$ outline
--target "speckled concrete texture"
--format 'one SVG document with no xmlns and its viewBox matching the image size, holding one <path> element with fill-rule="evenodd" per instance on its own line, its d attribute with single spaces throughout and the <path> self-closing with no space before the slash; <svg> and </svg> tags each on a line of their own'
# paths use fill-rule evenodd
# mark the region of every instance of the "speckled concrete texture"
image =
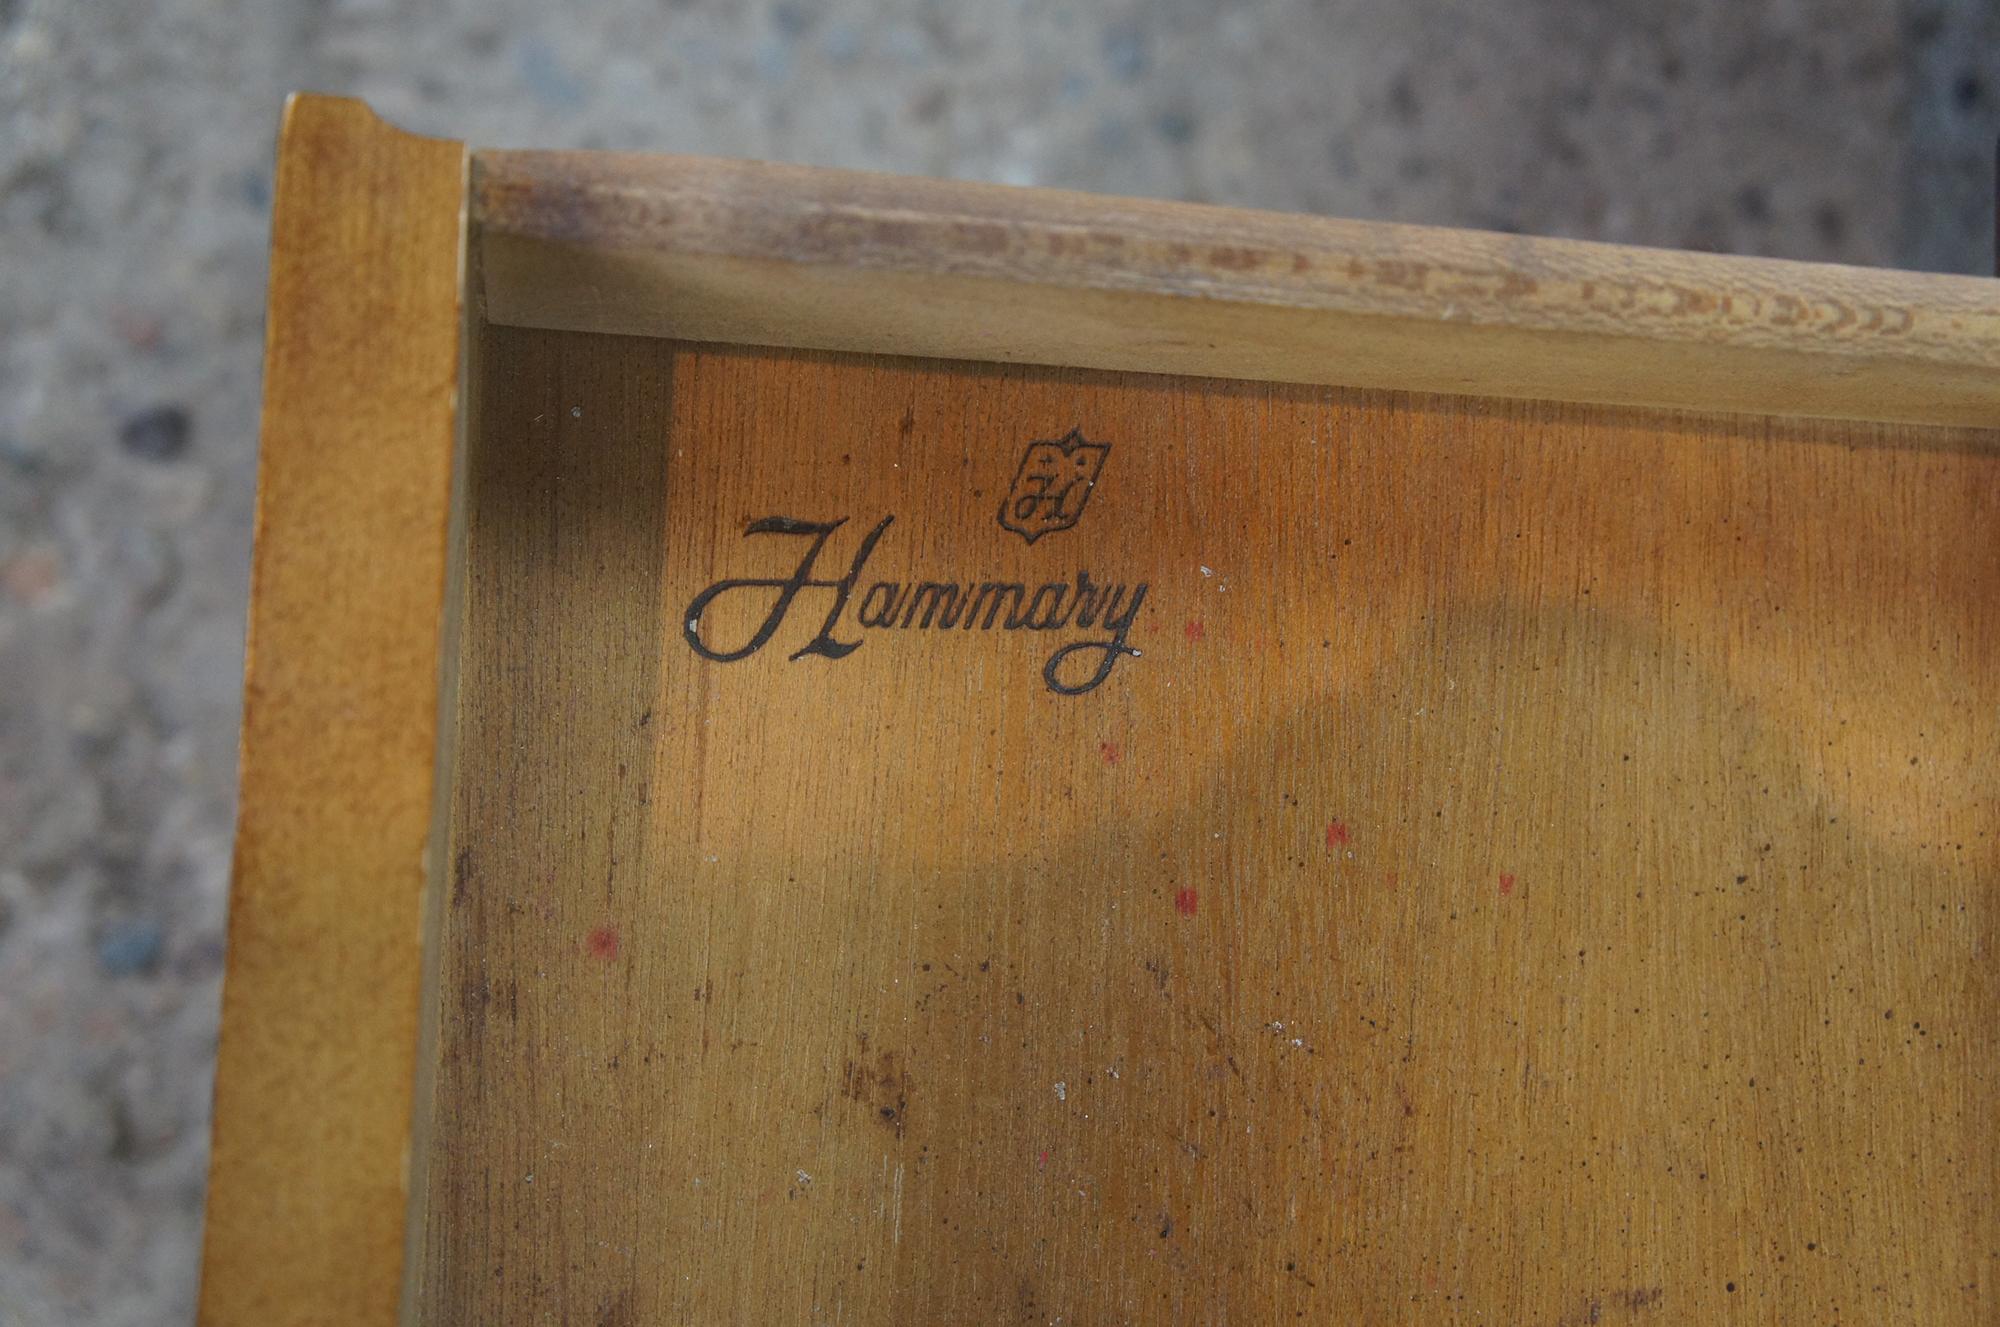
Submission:
<svg viewBox="0 0 2000 1327">
<path fill-rule="evenodd" d="M 487 144 L 642 148 L 750 156 L 1769 255 L 1988 271 L 1991 162 L 2000 80 L 2000 6 L 1956 0 L 1851 5 L 1843 0 L 1490 0 L 1279 0 L 1041 3 L 1037 0 L 619 0 L 581 8 L 518 0 L 0 0 L 0 1327 L 186 1322 L 193 1304 L 231 827 L 273 135 L 283 93 L 303 87 L 360 94 L 404 126 Z"/>
</svg>

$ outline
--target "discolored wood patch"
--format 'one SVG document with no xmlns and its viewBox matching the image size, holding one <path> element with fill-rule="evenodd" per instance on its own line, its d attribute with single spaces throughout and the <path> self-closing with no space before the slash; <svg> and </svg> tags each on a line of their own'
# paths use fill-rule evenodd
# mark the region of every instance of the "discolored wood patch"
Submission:
<svg viewBox="0 0 2000 1327">
<path fill-rule="evenodd" d="M 1988 1320 L 1996 1309 L 1996 775 L 2000 775 L 2000 449 L 1990 433 L 1677 415 L 1038 369 L 944 365 L 489 328 L 478 351 L 450 861 L 464 862 L 443 917 L 438 1085 L 423 1216 L 426 1321 L 729 1321 L 1659 1321 Z M 1104 446 L 1087 492 L 1053 496 L 1059 465 L 1024 449 L 1072 434 Z"/>
</svg>

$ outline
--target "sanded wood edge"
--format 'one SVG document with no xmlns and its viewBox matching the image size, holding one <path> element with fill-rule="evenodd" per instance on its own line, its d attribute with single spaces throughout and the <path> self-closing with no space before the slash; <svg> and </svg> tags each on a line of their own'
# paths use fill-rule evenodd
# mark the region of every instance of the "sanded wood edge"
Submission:
<svg viewBox="0 0 2000 1327">
<path fill-rule="evenodd" d="M 289 102 L 280 136 L 236 842 L 199 1321 L 207 1327 L 395 1323 L 400 1289 L 421 961 L 420 916 L 438 734 L 440 644 L 459 343 L 458 282 L 465 162 L 463 145 L 400 133 L 356 101 L 303 95 Z"/>
<path fill-rule="evenodd" d="M 749 162 L 592 152 L 480 151 L 472 158 L 472 225 L 481 233 L 488 317 L 504 324 L 797 347 L 1611 404 L 1989 427 L 2000 422 L 2000 281 L 1382 224 Z"/>
</svg>

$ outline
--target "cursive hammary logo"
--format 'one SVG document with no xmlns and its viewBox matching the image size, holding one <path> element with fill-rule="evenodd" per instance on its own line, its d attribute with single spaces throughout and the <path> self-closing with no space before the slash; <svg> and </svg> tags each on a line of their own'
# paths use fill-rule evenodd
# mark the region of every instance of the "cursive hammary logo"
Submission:
<svg viewBox="0 0 2000 1327">
<path fill-rule="evenodd" d="M 952 567 L 905 571 L 896 580 L 867 578 L 869 562 L 897 519 L 885 513 L 864 533 L 844 517 L 823 520 L 776 514 L 747 522 L 740 557 L 753 574 L 723 578 L 698 591 L 685 610 L 681 631 L 688 646 L 702 659 L 725 664 L 749 658 L 778 638 L 789 661 L 845 659 L 876 633 L 940 643 L 949 635 L 1027 632 L 1051 643 L 1041 671 L 1048 690 L 1064 696 L 1084 695 L 1102 685 L 1121 661 L 1142 653 L 1128 642 L 1151 587 L 1144 579 L 1069 562 L 992 575 Z M 1076 523 L 1109 450 L 1072 430 L 1063 440 L 1030 442 L 999 518 L 1028 542 Z M 796 607 L 799 627 L 787 627 Z M 709 621 L 719 604 L 721 622 Z M 1017 556 L 1030 563 L 1047 558 Z"/>
<path fill-rule="evenodd" d="M 1031 441 L 1025 449 L 1016 475 L 999 511 L 999 523 L 1031 544 L 1043 536 L 1073 527 L 1083 513 L 1110 450 L 1109 444 L 1088 442 L 1076 428 L 1060 439 Z"/>
</svg>

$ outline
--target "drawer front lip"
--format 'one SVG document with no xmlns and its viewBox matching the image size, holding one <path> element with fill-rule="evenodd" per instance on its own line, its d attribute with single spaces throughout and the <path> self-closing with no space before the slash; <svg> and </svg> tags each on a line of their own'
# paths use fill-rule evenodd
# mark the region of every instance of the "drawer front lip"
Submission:
<svg viewBox="0 0 2000 1327">
<path fill-rule="evenodd" d="M 400 133 L 353 100 L 299 96 L 286 107 L 277 176 L 236 839 L 199 1316 L 205 1327 L 336 1322 L 371 1326 L 395 1323 L 401 1289 L 423 946 L 420 925 L 437 756 L 441 647 L 460 346 L 459 278 L 464 170 L 462 145 Z"/>
<path fill-rule="evenodd" d="M 474 152 L 468 206 L 485 257 L 479 288 L 495 323 L 803 348 L 1041 364 L 1601 404 L 1987 427 L 2000 423 L 2000 280 L 1673 251 L 706 158 L 553 151 Z"/>
</svg>

